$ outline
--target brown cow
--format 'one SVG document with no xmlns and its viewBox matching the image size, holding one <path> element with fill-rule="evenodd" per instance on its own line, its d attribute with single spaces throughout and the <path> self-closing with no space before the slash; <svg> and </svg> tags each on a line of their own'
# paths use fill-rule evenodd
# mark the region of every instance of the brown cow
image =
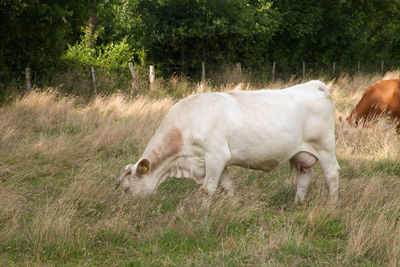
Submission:
<svg viewBox="0 0 400 267">
<path fill-rule="evenodd" d="M 390 80 L 384 80 L 373 85 L 368 88 L 364 94 L 359 102 L 351 113 L 346 119 L 350 124 L 354 124 L 357 126 L 360 120 L 365 124 L 365 122 L 370 121 L 378 116 L 383 115 L 387 115 L 393 120 L 397 121 L 400 119 L 400 79 L 394 79 Z M 400 132 L 400 122 L 398 121 L 397 124 L 397 132 Z"/>
</svg>

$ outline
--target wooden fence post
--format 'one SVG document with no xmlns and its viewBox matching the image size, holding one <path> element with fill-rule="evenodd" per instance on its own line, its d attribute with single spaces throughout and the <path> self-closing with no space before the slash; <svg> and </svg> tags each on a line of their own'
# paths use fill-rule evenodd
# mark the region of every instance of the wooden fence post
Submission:
<svg viewBox="0 0 400 267">
<path fill-rule="evenodd" d="M 302 61 L 302 78 L 305 79 L 305 61 Z"/>
<path fill-rule="evenodd" d="M 93 65 L 91 68 L 91 73 L 94 89 L 95 94 L 97 97 L 97 92 L 96 81 L 94 69 Z"/>
<path fill-rule="evenodd" d="M 202 68 L 201 81 L 203 83 L 205 83 L 205 63 L 203 60 L 202 64 Z"/>
<path fill-rule="evenodd" d="M 150 84 L 154 83 L 155 81 L 155 68 L 154 66 L 150 66 L 149 75 Z"/>
<path fill-rule="evenodd" d="M 155 66 L 150 66 L 149 73 L 150 87 L 150 91 L 153 91 L 155 88 Z"/>
<path fill-rule="evenodd" d="M 357 66 L 357 72 L 359 75 L 360 71 L 360 61 L 356 62 L 358 63 Z"/>
<path fill-rule="evenodd" d="M 239 76 L 240 82 L 243 78 L 243 75 L 241 65 L 241 63 L 236 63 L 236 68 Z"/>
<path fill-rule="evenodd" d="M 26 78 L 26 82 L 27 90 L 28 94 L 31 90 L 31 68 L 27 67 L 25 70 Z"/>
<path fill-rule="evenodd" d="M 334 76 L 335 72 L 336 63 L 334 60 L 332 67 L 332 76 Z"/>
<path fill-rule="evenodd" d="M 275 74 L 276 61 L 273 61 L 272 72 L 272 82 L 274 82 Z"/>
<path fill-rule="evenodd" d="M 381 73 L 383 76 L 384 72 L 384 62 L 385 61 L 381 60 Z"/>
<path fill-rule="evenodd" d="M 132 91 L 136 86 L 137 93 L 139 96 L 140 90 L 140 89 L 137 77 L 136 71 L 134 69 L 132 62 L 130 62 L 128 63 L 130 70 L 133 80 L 132 85 Z"/>
</svg>

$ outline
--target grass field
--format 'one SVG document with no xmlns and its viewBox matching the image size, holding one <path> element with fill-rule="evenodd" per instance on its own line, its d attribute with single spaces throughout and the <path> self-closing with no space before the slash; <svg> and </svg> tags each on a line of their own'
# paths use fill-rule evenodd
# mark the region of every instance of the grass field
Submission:
<svg viewBox="0 0 400 267">
<path fill-rule="evenodd" d="M 78 98 L 61 96 L 50 90 L 33 92 L 0 109 L 0 266 L 16 265 L 29 266 L 74 266 L 78 265 L 101 266 L 358 266 L 400 266 L 400 141 L 393 128 L 384 120 L 367 128 L 353 128 L 337 118 L 347 116 L 368 86 L 382 79 L 380 75 L 359 75 L 352 78 L 344 76 L 332 81 L 325 80 L 335 101 L 336 113 L 337 157 L 341 166 L 339 200 L 336 206 L 327 205 L 327 189 L 319 166 L 315 168 L 314 177 L 305 201 L 302 205 L 292 207 L 295 190 L 294 176 L 288 164 L 268 174 L 240 168 L 231 168 L 236 194 L 232 200 L 219 191 L 210 209 L 202 209 L 199 188 L 193 181 L 171 178 L 160 186 L 158 194 L 141 199 L 122 199 L 120 190 L 114 190 L 116 179 L 126 164 L 136 162 L 163 116 L 174 101 L 167 98 L 155 100 L 145 97 L 132 99 L 122 94 L 99 97 L 87 104 Z M 278 82 L 267 87 L 283 88 L 301 81 Z M 222 90 L 233 89 L 233 85 L 219 88 L 197 87 L 193 91 Z M 400 72 L 387 73 L 384 79 L 400 77 Z M 242 89 L 254 89 L 250 84 Z"/>
</svg>

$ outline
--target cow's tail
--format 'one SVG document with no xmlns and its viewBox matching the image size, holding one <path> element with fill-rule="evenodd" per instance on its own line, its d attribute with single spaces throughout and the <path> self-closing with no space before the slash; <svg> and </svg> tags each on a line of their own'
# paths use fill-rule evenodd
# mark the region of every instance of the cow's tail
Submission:
<svg viewBox="0 0 400 267">
<path fill-rule="evenodd" d="M 321 82 L 323 81 L 315 80 L 313 80 L 308 83 L 311 83 L 315 84 L 316 88 L 320 91 L 324 92 L 330 95 L 329 89 L 328 88 L 325 83 Z"/>
<path fill-rule="evenodd" d="M 328 94 L 329 95 L 330 95 L 329 90 L 327 85 L 326 87 L 326 84 L 320 81 L 315 81 L 318 87 L 318 91 L 319 90 Z"/>
</svg>

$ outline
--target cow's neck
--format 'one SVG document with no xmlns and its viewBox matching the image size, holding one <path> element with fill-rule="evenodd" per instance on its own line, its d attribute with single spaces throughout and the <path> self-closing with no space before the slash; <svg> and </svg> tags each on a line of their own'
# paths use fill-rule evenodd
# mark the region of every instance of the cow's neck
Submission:
<svg viewBox="0 0 400 267">
<path fill-rule="evenodd" d="M 182 150 L 183 146 L 183 142 L 181 133 L 179 129 L 175 127 L 168 127 L 168 128 L 161 130 L 153 137 L 145 151 L 142 158 L 147 158 L 151 164 L 151 168 L 156 169 L 159 165 L 163 165 L 165 161 L 169 161 L 171 158 L 175 158 Z"/>
<path fill-rule="evenodd" d="M 150 170 L 154 172 L 154 176 L 158 179 L 158 185 L 164 181 L 167 177 L 188 178 L 192 178 L 200 184 L 204 175 L 202 170 L 193 170 L 191 162 L 189 158 L 193 159 L 195 156 L 186 154 L 188 153 L 184 151 L 184 145 L 181 132 L 177 127 L 167 127 L 159 130 L 150 142 L 141 158 L 147 158 L 150 163 Z"/>
</svg>

